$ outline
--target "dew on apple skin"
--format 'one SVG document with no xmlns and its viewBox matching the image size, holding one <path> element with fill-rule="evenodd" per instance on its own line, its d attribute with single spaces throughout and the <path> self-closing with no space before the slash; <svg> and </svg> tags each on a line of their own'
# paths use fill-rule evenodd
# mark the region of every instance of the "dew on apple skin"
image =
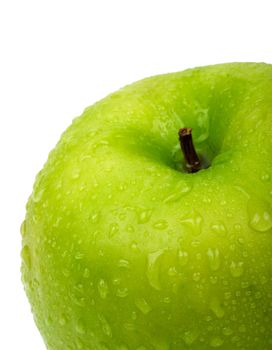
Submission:
<svg viewBox="0 0 272 350">
<path fill-rule="evenodd" d="M 31 269 L 31 256 L 30 249 L 28 245 L 24 245 L 21 251 L 21 256 L 23 261 L 25 265 L 28 269 Z"/>
<path fill-rule="evenodd" d="M 108 322 L 104 316 L 100 314 L 98 315 L 98 319 L 99 319 L 102 330 L 103 331 L 105 335 L 111 338 L 112 336 L 112 331 L 110 326 Z"/>
<path fill-rule="evenodd" d="M 215 249 L 209 248 L 207 252 L 208 260 L 209 261 L 209 265 L 212 271 L 217 271 L 219 269 L 220 265 L 220 254 L 218 249 L 216 247 Z"/>
<path fill-rule="evenodd" d="M 236 278 L 240 277 L 243 273 L 244 271 L 243 262 L 236 262 L 232 261 L 230 265 L 230 271 L 232 276 Z"/>
<path fill-rule="evenodd" d="M 145 315 L 149 313 L 152 309 L 151 307 L 144 298 L 138 298 L 135 300 L 135 304 L 140 311 Z"/>
<path fill-rule="evenodd" d="M 109 230 L 109 238 L 111 238 L 115 236 L 117 233 L 118 235 L 119 229 L 119 225 L 115 223 L 114 223 L 110 225 Z"/>
<path fill-rule="evenodd" d="M 194 329 L 195 330 L 189 330 L 185 332 L 182 336 L 182 338 L 187 346 L 191 346 L 197 339 L 199 335 L 199 332 L 198 331 Z"/>
<path fill-rule="evenodd" d="M 194 209 L 194 211 L 189 214 L 189 215 L 182 218 L 180 222 L 181 222 L 182 225 L 184 225 L 190 229 L 194 235 L 199 235 L 201 232 L 203 219 L 201 215 L 196 211 Z"/>
<path fill-rule="evenodd" d="M 210 308 L 215 315 L 216 317 L 220 319 L 224 317 L 225 313 L 225 312 L 218 298 L 214 297 L 211 301 L 210 304 Z"/>
<path fill-rule="evenodd" d="M 118 262 L 118 267 L 128 269 L 130 268 L 130 264 L 128 260 L 124 259 L 120 259 Z"/>
<path fill-rule="evenodd" d="M 266 232 L 272 228 L 272 224 L 271 209 L 269 206 L 269 204 L 256 198 L 251 198 L 248 202 L 248 204 L 249 226 L 253 229 L 258 232 Z"/>
<path fill-rule="evenodd" d="M 266 173 L 264 174 L 262 174 L 261 179 L 261 181 L 266 182 L 268 182 L 270 179 L 270 175 Z"/>
<path fill-rule="evenodd" d="M 180 199 L 181 198 L 186 195 L 190 192 L 192 187 L 188 184 L 184 182 L 185 183 L 179 183 L 176 187 L 174 191 L 169 194 L 167 194 L 163 201 L 163 203 L 173 203 L 179 201 Z M 179 151 L 180 153 L 180 150 Z"/>
<path fill-rule="evenodd" d="M 226 233 L 226 228 L 224 224 L 222 223 L 218 223 L 211 225 L 211 228 L 214 233 L 223 235 L 224 234 Z"/>
<path fill-rule="evenodd" d="M 159 290 L 161 289 L 160 280 L 160 275 L 159 277 L 160 271 L 160 264 L 159 260 L 162 255 L 164 252 L 164 250 L 162 249 L 160 250 L 159 250 L 149 254 L 148 256 L 147 269 L 146 273 L 149 283 L 154 289 Z"/>
<path fill-rule="evenodd" d="M 200 281 L 201 276 L 200 272 L 194 272 L 192 277 L 193 281 L 197 282 Z"/>
<path fill-rule="evenodd" d="M 140 209 L 142 210 L 139 210 L 137 214 L 138 218 L 138 222 L 139 224 L 143 224 L 149 222 L 150 219 L 152 214 L 152 210 Z"/>
<path fill-rule="evenodd" d="M 44 193 L 44 189 L 42 188 L 35 188 L 33 192 L 31 197 L 32 197 L 33 202 L 36 203 L 40 202 Z"/>
<path fill-rule="evenodd" d="M 232 335 L 233 334 L 233 330 L 229 327 L 224 327 L 222 331 L 223 335 L 228 336 Z"/>
<path fill-rule="evenodd" d="M 88 279 L 90 276 L 90 272 L 89 268 L 84 268 L 83 275 L 84 278 Z"/>
<path fill-rule="evenodd" d="M 210 346 L 214 348 L 217 348 L 222 346 L 224 342 L 224 341 L 221 337 L 217 336 L 216 336 L 212 338 L 210 342 Z"/>
<path fill-rule="evenodd" d="M 157 221 L 153 226 L 154 228 L 159 230 L 163 230 L 167 228 L 168 224 L 165 220 L 159 220 L 161 221 Z"/>
<path fill-rule="evenodd" d="M 78 334 L 84 335 L 86 333 L 86 329 L 84 324 L 81 320 L 77 320 L 79 321 L 76 324 L 75 329 Z"/>
<path fill-rule="evenodd" d="M 116 292 L 116 296 L 122 298 L 126 297 L 126 295 L 127 297 L 129 293 L 128 288 L 124 287 L 125 288 L 118 288 Z"/>
<path fill-rule="evenodd" d="M 21 225 L 20 228 L 20 232 L 22 237 L 24 237 L 26 234 L 26 220 L 24 220 Z"/>
<path fill-rule="evenodd" d="M 181 249 L 178 253 L 178 257 L 179 265 L 183 267 L 187 265 L 189 259 L 188 252 L 184 251 L 181 251 Z"/>
<path fill-rule="evenodd" d="M 102 299 L 106 299 L 109 292 L 109 289 L 107 284 L 104 279 L 100 279 L 97 286 L 99 294 Z"/>
</svg>

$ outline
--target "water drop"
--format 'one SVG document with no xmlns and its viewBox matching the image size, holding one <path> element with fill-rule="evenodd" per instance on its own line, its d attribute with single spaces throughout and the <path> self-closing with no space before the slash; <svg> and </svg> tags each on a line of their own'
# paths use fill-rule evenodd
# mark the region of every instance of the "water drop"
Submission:
<svg viewBox="0 0 272 350">
<path fill-rule="evenodd" d="M 220 347 L 223 345 L 224 341 L 221 337 L 215 336 L 217 337 L 213 337 L 210 342 L 210 346 L 215 347 L 213 348 Z"/>
<path fill-rule="evenodd" d="M 217 223 L 212 225 L 211 224 L 211 228 L 213 232 L 217 234 L 221 234 L 221 235 L 226 233 L 226 228 L 224 224 L 222 223 Z"/>
<path fill-rule="evenodd" d="M 24 263 L 29 270 L 31 267 L 31 258 L 30 249 L 28 245 L 24 245 L 24 247 L 22 249 L 21 253 L 21 257 Z"/>
<path fill-rule="evenodd" d="M 193 234 L 198 235 L 201 233 L 202 224 L 203 220 L 202 216 L 196 211 L 194 209 L 188 216 L 184 217 L 181 219 L 181 223 L 187 227 L 191 230 Z"/>
<path fill-rule="evenodd" d="M 185 183 L 179 183 L 176 187 L 171 193 L 167 194 L 163 201 L 163 203 L 171 203 L 179 201 L 182 197 L 190 192 L 191 188 L 191 186 L 190 186 L 184 182 Z M 179 151 L 180 153 L 180 150 Z"/>
<path fill-rule="evenodd" d="M 201 276 L 200 272 L 194 272 L 193 275 L 193 277 L 192 277 L 195 282 L 198 282 L 199 281 Z"/>
<path fill-rule="evenodd" d="M 108 322 L 104 316 L 103 315 L 99 315 L 98 317 L 103 331 L 106 336 L 111 337 L 112 337 L 112 331 L 110 326 Z"/>
<path fill-rule="evenodd" d="M 216 298 L 216 297 L 212 299 L 210 304 L 210 308 L 213 312 L 217 318 L 223 318 L 225 313 L 225 312 L 218 298 Z"/>
<path fill-rule="evenodd" d="M 89 278 L 90 276 L 90 270 L 87 268 L 85 268 L 83 272 L 83 277 L 85 278 Z"/>
<path fill-rule="evenodd" d="M 188 253 L 185 251 L 179 251 L 178 254 L 178 259 L 180 266 L 186 266 L 188 262 L 189 256 L 188 258 Z"/>
<path fill-rule="evenodd" d="M 82 321 L 80 319 L 77 323 L 75 328 L 77 333 L 82 334 L 82 335 L 86 333 L 86 330 L 84 325 Z"/>
<path fill-rule="evenodd" d="M 84 254 L 81 252 L 76 252 L 74 256 L 74 257 L 76 260 L 80 260 L 84 258 Z"/>
<path fill-rule="evenodd" d="M 139 211 L 138 212 L 138 223 L 141 224 L 147 223 L 150 219 L 152 214 L 152 211 L 150 210 L 143 209 Z"/>
<path fill-rule="evenodd" d="M 119 227 L 118 224 L 114 223 L 110 225 L 109 232 L 109 237 L 111 238 L 116 235 L 119 231 Z"/>
<path fill-rule="evenodd" d="M 42 198 L 44 191 L 44 189 L 36 188 L 35 188 L 33 193 L 32 194 L 32 198 L 33 202 L 37 203 L 40 202 L 40 201 Z"/>
<path fill-rule="evenodd" d="M 147 272 L 146 272 L 149 283 L 154 289 L 159 290 L 160 290 L 161 286 L 160 285 L 159 272 L 160 274 L 160 265 L 159 260 L 162 255 L 164 251 L 162 249 L 148 255 Z"/>
<path fill-rule="evenodd" d="M 261 176 L 261 180 L 264 182 L 266 182 L 270 180 L 270 175 L 266 173 Z"/>
<path fill-rule="evenodd" d="M 130 264 L 129 261 L 128 261 L 124 259 L 120 259 L 118 262 L 118 267 L 127 269 L 130 268 Z"/>
<path fill-rule="evenodd" d="M 251 198 L 248 202 L 248 204 L 249 226 L 256 231 L 261 232 L 265 232 L 271 229 L 272 227 L 272 219 L 271 214 L 272 210 L 266 202 L 256 198 Z"/>
<path fill-rule="evenodd" d="M 153 226 L 155 229 L 162 230 L 166 229 L 168 225 L 166 221 L 164 220 L 159 220 L 161 221 L 157 221 Z"/>
<path fill-rule="evenodd" d="M 216 247 L 215 249 L 209 248 L 207 252 L 208 259 L 211 270 L 214 271 L 218 270 L 220 266 L 220 254 L 218 249 Z"/>
<path fill-rule="evenodd" d="M 224 327 L 223 329 L 223 333 L 225 336 L 229 336 L 233 334 L 233 333 L 232 329 L 228 327 Z"/>
<path fill-rule="evenodd" d="M 121 297 L 119 298 L 123 298 L 125 297 L 129 294 L 128 292 L 128 288 L 124 287 L 125 288 L 118 288 L 116 292 L 116 296 Z"/>
<path fill-rule="evenodd" d="M 150 306 L 144 298 L 139 298 L 135 300 L 135 304 L 140 311 L 144 314 L 146 315 L 147 314 L 151 311 L 151 307 Z"/>
<path fill-rule="evenodd" d="M 100 279 L 98 283 L 98 290 L 99 294 L 102 299 L 106 299 L 107 296 L 109 292 L 108 286 L 104 279 Z"/>
<path fill-rule="evenodd" d="M 242 275 L 244 270 L 243 266 L 243 262 L 239 262 L 237 263 L 233 261 L 232 260 L 230 267 L 230 271 L 232 276 L 236 278 L 241 276 Z"/>
<path fill-rule="evenodd" d="M 183 339 L 186 345 L 190 346 L 195 342 L 198 337 L 199 334 L 197 330 L 188 330 L 190 331 L 186 331 L 182 336 L 182 340 Z"/>
<path fill-rule="evenodd" d="M 20 228 L 20 232 L 23 238 L 25 236 L 26 232 L 26 220 L 24 220 L 21 225 Z"/>
<path fill-rule="evenodd" d="M 99 212 L 95 212 L 93 213 L 92 213 L 91 217 L 91 221 L 94 225 L 95 224 L 99 221 Z"/>
</svg>

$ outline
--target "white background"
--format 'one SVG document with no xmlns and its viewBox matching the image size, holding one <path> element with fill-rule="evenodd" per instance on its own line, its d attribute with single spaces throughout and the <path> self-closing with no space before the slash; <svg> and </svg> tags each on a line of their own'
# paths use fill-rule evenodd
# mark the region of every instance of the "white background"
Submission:
<svg viewBox="0 0 272 350">
<path fill-rule="evenodd" d="M 20 240 L 19 227 L 24 215 L 24 207 L 31 190 L 35 175 L 42 166 L 61 133 L 85 107 L 126 84 L 151 75 L 181 70 L 194 66 L 235 61 L 264 61 L 272 64 L 272 12 L 269 6 L 272 1 L 228 0 L 164 0 L 139 0 L 135 1 L 125 0 L 88 0 L 84 1 L 34 0 L 0 0 L 0 202 L 1 233 L 0 237 L 0 350 L 46 350 L 33 322 L 29 306 L 20 281 Z"/>
</svg>

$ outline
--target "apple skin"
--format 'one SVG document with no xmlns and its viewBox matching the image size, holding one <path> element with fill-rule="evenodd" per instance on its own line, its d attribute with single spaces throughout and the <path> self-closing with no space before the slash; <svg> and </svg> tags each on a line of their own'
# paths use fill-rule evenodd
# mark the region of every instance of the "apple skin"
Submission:
<svg viewBox="0 0 272 350">
<path fill-rule="evenodd" d="M 22 225 L 22 277 L 26 292 L 31 304 L 35 321 L 49 350 L 209 350 L 215 348 L 222 350 L 271 350 L 272 344 L 272 99 L 272 65 L 258 63 L 232 63 L 199 68 L 148 78 L 126 87 L 86 109 L 81 117 L 75 119 L 62 136 L 36 180 L 32 194 L 28 201 L 26 217 Z M 177 135 L 178 130 L 185 126 L 192 127 L 194 142 L 199 155 L 211 165 L 207 168 L 193 174 L 186 173 Z"/>
</svg>

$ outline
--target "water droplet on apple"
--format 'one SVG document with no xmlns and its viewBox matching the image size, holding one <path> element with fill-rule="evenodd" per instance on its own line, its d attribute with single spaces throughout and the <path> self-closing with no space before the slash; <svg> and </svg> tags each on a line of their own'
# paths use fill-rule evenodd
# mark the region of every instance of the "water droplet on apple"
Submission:
<svg viewBox="0 0 272 350">
<path fill-rule="evenodd" d="M 23 238 L 25 236 L 26 232 L 26 220 L 24 220 L 21 225 L 20 228 L 20 232 Z"/>
<path fill-rule="evenodd" d="M 183 339 L 186 345 L 191 346 L 197 339 L 199 335 L 199 332 L 196 330 L 188 330 L 190 331 L 186 331 L 182 336 L 182 340 Z"/>
<path fill-rule="evenodd" d="M 261 232 L 265 232 L 271 229 L 272 227 L 272 211 L 268 203 L 262 200 L 255 198 L 251 198 L 248 202 L 248 204 L 249 226 L 256 231 Z"/>
<path fill-rule="evenodd" d="M 194 210 L 187 216 L 182 218 L 181 221 L 182 224 L 190 229 L 194 235 L 199 235 L 201 232 L 202 225 L 203 219 L 201 215 L 196 211 Z"/>
<path fill-rule="evenodd" d="M 108 322 L 104 316 L 100 314 L 101 315 L 98 315 L 99 320 L 103 331 L 106 336 L 111 337 L 112 337 L 112 331 L 110 326 Z"/>
<path fill-rule="evenodd" d="M 217 336 L 216 336 L 212 338 L 210 342 L 210 346 L 211 346 L 215 348 L 220 347 L 223 345 L 224 341 L 221 337 Z"/>
<path fill-rule="evenodd" d="M 160 264 L 159 260 L 162 255 L 164 251 L 161 249 L 148 255 L 147 270 L 146 274 L 150 285 L 155 289 L 160 290 L 161 286 L 160 285 L 160 280 L 159 276 L 160 272 Z"/>
<path fill-rule="evenodd" d="M 98 283 L 98 290 L 99 294 L 102 299 L 106 299 L 107 296 L 109 292 L 109 289 L 107 284 L 104 279 L 100 279 Z"/>
<path fill-rule="evenodd" d="M 264 174 L 262 174 L 261 179 L 263 182 L 266 182 L 270 180 L 270 175 L 266 173 Z"/>
<path fill-rule="evenodd" d="M 93 212 L 90 218 L 91 218 L 91 222 L 94 224 L 98 223 L 99 219 L 99 212 Z"/>
<path fill-rule="evenodd" d="M 195 282 L 198 282 L 199 281 L 201 276 L 200 272 L 194 272 L 192 278 Z"/>
<path fill-rule="evenodd" d="M 167 228 L 168 224 L 165 220 L 159 220 L 161 221 L 157 221 L 153 226 L 154 228 L 159 230 L 163 230 Z"/>
<path fill-rule="evenodd" d="M 148 210 L 144 209 L 143 210 L 139 210 L 137 214 L 138 214 L 138 222 L 139 224 L 143 224 L 149 222 L 150 219 L 152 214 L 152 210 Z"/>
<path fill-rule="evenodd" d="M 135 300 L 135 304 L 140 311 L 144 314 L 146 315 L 147 314 L 151 311 L 151 307 L 150 306 L 144 298 L 138 298 Z"/>
<path fill-rule="evenodd" d="M 241 276 L 243 274 L 244 270 L 243 266 L 243 262 L 236 262 L 232 261 L 230 267 L 230 271 L 232 276 L 236 278 Z"/>
<path fill-rule="evenodd" d="M 87 279 L 88 278 L 90 277 L 90 270 L 87 268 L 85 268 L 83 272 L 83 277 Z"/>
<path fill-rule="evenodd" d="M 221 234 L 221 235 L 226 233 L 226 228 L 224 224 L 222 223 L 218 223 L 211 225 L 211 227 L 212 231 L 216 233 L 217 234 Z"/>
<path fill-rule="evenodd" d="M 213 312 L 218 319 L 219 317 L 219 319 L 224 317 L 225 312 L 218 298 L 214 297 L 214 299 L 213 297 L 210 303 L 210 308 Z"/>
<path fill-rule="evenodd" d="M 178 253 L 178 257 L 179 265 L 182 266 L 186 266 L 188 262 L 189 256 L 188 257 L 188 252 L 184 251 L 179 251 Z"/>
<path fill-rule="evenodd" d="M 31 256 L 30 249 L 28 245 L 24 245 L 21 252 L 21 257 L 25 265 L 28 269 L 31 269 Z"/>
<path fill-rule="evenodd" d="M 86 333 L 86 329 L 84 324 L 82 320 L 79 320 L 76 324 L 75 329 L 77 333 L 82 334 L 82 335 Z"/>
<path fill-rule="evenodd" d="M 44 189 L 42 188 L 37 188 L 39 187 L 35 188 L 32 194 L 32 198 L 33 202 L 37 203 L 40 202 L 40 201 L 42 198 L 44 191 Z"/>
<path fill-rule="evenodd" d="M 191 185 L 188 184 L 184 182 L 180 183 L 179 183 L 171 193 L 167 194 L 163 201 L 163 203 L 171 203 L 179 201 L 183 196 L 188 194 L 191 190 Z M 179 151 L 180 153 L 180 150 Z"/>
<path fill-rule="evenodd" d="M 124 259 L 120 259 L 118 262 L 118 267 L 128 269 L 130 268 L 130 264 L 128 260 Z"/>
<path fill-rule="evenodd" d="M 128 297 L 129 291 L 128 293 L 128 288 L 124 287 L 122 288 L 118 288 L 116 292 L 116 296 L 122 298 L 126 297 L 127 295 Z"/>
<path fill-rule="evenodd" d="M 222 333 L 223 331 L 223 335 L 228 336 L 232 335 L 233 333 L 232 329 L 228 327 L 224 327 Z"/>
<path fill-rule="evenodd" d="M 218 270 L 220 266 L 220 254 L 218 249 L 216 247 L 215 249 L 209 248 L 207 252 L 208 259 L 211 270 L 214 271 Z"/>
<path fill-rule="evenodd" d="M 110 225 L 109 232 L 109 237 L 111 238 L 116 235 L 119 231 L 119 225 L 115 223 L 114 223 Z"/>
</svg>

